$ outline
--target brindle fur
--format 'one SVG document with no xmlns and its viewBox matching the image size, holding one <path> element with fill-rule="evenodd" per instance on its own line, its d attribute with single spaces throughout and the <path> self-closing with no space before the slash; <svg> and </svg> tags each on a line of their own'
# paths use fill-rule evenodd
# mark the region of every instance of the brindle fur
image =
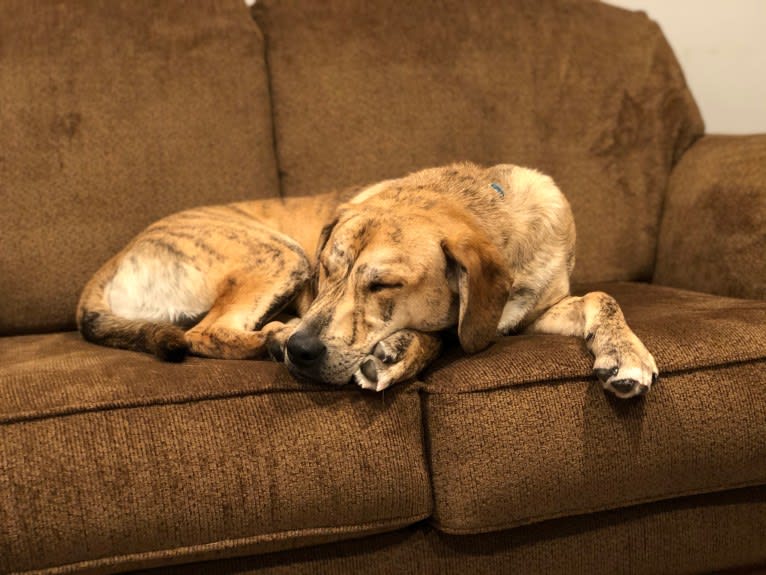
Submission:
<svg viewBox="0 0 766 575">
<path fill-rule="evenodd" d="M 567 334 L 582 337 L 595 358 L 594 369 L 606 389 L 623 398 L 646 393 L 658 375 L 654 359 L 627 325 L 616 301 L 600 291 L 573 298 L 569 293 L 569 278 L 574 265 L 575 229 L 570 206 L 550 178 L 535 171 L 506 164 L 485 169 L 466 163 L 420 171 L 403 178 L 378 183 L 355 194 L 346 193 L 285 200 L 258 201 L 186 211 L 155 223 L 101 269 L 85 289 L 77 314 L 84 337 L 106 345 L 152 352 L 166 359 L 180 359 L 186 350 L 209 357 L 248 358 L 276 349 L 294 374 L 334 385 L 354 380 L 362 387 L 379 390 L 415 375 L 439 354 L 441 331 L 456 327 L 461 346 L 470 353 L 486 348 L 499 335 L 523 332 Z M 196 293 L 198 308 L 142 315 L 142 293 L 133 294 L 131 318 L 114 312 L 115 292 L 123 309 L 126 297 L 117 288 L 127 269 L 157 270 L 158 263 L 167 271 L 159 280 Z M 302 318 L 286 324 L 271 320 L 284 308 Z M 316 266 L 305 254 L 315 254 Z"/>
<path fill-rule="evenodd" d="M 322 221 L 327 219 L 343 195 L 335 193 L 310 198 L 256 201 L 192 209 L 169 216 L 150 226 L 103 266 L 84 288 L 77 310 L 78 326 L 85 339 L 103 345 L 152 353 L 165 360 L 180 362 L 188 352 L 206 357 L 243 359 L 264 356 L 268 341 L 286 328 L 282 322 L 269 322 L 283 310 L 299 314 L 307 308 L 310 301 L 311 262 L 305 253 L 313 253 Z"/>
</svg>

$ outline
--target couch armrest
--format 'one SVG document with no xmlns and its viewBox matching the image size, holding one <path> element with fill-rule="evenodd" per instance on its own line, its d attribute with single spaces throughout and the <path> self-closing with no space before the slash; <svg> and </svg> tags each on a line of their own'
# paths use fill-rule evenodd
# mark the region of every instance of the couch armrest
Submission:
<svg viewBox="0 0 766 575">
<path fill-rule="evenodd" d="M 766 299 L 766 134 L 748 136 L 705 136 L 686 152 L 672 173 L 665 202 L 659 237 L 654 282 L 667 285 L 728 296 Z"/>
</svg>

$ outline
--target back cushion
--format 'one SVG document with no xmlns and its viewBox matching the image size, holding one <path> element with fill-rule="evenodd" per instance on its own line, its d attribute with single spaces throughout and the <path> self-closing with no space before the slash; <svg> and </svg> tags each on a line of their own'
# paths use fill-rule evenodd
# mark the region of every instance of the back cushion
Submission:
<svg viewBox="0 0 766 575">
<path fill-rule="evenodd" d="M 2 0 L 0 8 L 0 335 L 74 327 L 74 311 L 80 290 L 89 276 L 139 230 L 160 216 L 189 206 L 273 195 L 278 191 L 262 39 L 242 0 L 203 0 L 185 3 L 148 0 Z"/>
<path fill-rule="evenodd" d="M 395 177 L 420 168 L 466 159 L 484 164 L 511 163 L 535 167 L 551 174 L 572 202 L 578 229 L 576 281 L 650 279 L 662 198 L 673 162 L 704 127 L 675 58 L 658 27 L 643 15 L 592 2 L 556 0 L 417 0 L 410 2 L 339 0 L 316 2 L 293 0 L 259 0 L 252 12 L 266 38 L 273 100 L 276 141 L 284 193 L 294 195 Z"/>
</svg>

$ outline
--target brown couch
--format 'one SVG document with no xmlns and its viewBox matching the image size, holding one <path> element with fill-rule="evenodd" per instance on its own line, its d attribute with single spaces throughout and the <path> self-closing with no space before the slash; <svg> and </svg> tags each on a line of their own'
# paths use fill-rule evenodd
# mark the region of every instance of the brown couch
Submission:
<svg viewBox="0 0 766 575">
<path fill-rule="evenodd" d="M 659 28 L 647 16 L 584 0 L 458 0 L 399 2 L 260 0 L 250 15 L 241 0 L 4 0 L 0 5 L 0 485 L 0 572 L 62 574 L 159 569 L 164 573 L 688 573 L 766 567 L 766 136 L 708 136 L 678 64 Z M 451 349 L 419 379 L 379 394 L 298 384 L 275 362 L 192 360 L 166 365 L 146 355 L 92 346 L 73 331 L 75 302 L 86 279 L 133 234 L 163 214 L 191 206 L 257 197 L 290 196 L 368 182 L 455 160 L 530 165 L 552 174 L 571 201 L 578 225 L 577 289 L 606 289 L 622 304 L 628 320 L 656 357 L 663 377 L 646 399 L 620 402 L 606 395 L 590 372 L 592 361 L 579 340 L 554 336 L 510 337 L 473 357 Z"/>
</svg>

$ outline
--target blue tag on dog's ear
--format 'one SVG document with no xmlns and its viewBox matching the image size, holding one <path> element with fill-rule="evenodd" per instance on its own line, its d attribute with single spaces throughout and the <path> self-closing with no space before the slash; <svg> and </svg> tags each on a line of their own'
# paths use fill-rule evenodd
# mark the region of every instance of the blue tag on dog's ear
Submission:
<svg viewBox="0 0 766 575">
<path fill-rule="evenodd" d="M 493 181 L 490 185 L 497 193 L 500 197 L 500 198 L 504 198 L 505 194 L 504 190 L 503 189 L 498 183 L 494 182 Z"/>
</svg>

